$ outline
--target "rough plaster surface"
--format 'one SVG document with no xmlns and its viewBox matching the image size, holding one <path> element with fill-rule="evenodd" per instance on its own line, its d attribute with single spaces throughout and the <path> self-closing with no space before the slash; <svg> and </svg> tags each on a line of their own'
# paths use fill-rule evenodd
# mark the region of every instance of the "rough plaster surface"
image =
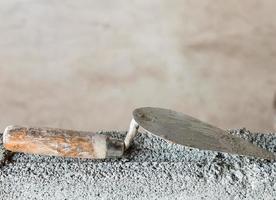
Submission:
<svg viewBox="0 0 276 200">
<path fill-rule="evenodd" d="M 150 135 L 140 133 L 131 148 L 122 159 L 97 161 L 89 160 L 69 159 L 32 155 L 16 154 L 11 162 L 0 168 L 0 194 L 3 199 L 85 199 L 259 199 L 271 200 L 276 198 L 276 162 L 269 161 L 208 151 L 201 151 L 169 143 Z M 276 134 L 251 134 L 245 130 L 237 130 L 230 133 L 237 135 L 271 151 L 276 153 Z M 122 136 L 124 135 L 114 132 L 109 134 Z"/>
<path fill-rule="evenodd" d="M 272 101 L 276 86 L 276 22 L 275 18 L 276 2 L 272 0 L 233 0 L 229 1 L 209 0 L 153 0 L 149 1 L 135 0 L 112 0 L 69 0 L 65 1 L 55 0 L 0 0 L 0 130 L 11 124 L 19 124 L 92 130 L 100 130 L 104 127 L 108 130 L 124 130 L 128 125 L 131 111 L 137 106 L 154 106 L 170 108 L 181 111 L 220 127 L 247 127 L 260 130 L 272 130 Z"/>
</svg>

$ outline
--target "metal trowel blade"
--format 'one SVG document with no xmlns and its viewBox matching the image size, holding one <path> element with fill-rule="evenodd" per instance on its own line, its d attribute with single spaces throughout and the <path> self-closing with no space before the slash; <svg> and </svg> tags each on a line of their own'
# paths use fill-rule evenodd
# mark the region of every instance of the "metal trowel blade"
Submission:
<svg viewBox="0 0 276 200">
<path fill-rule="evenodd" d="M 148 107 L 144 107 L 133 110 L 133 114 L 134 120 L 143 128 L 148 132 L 155 135 L 163 138 L 168 141 L 189 147 L 197 148 L 203 150 L 209 150 L 234 154 L 257 157 L 271 160 L 275 160 L 276 158 L 274 154 L 247 141 L 238 137 L 232 135 L 221 129 L 184 114 L 170 110 L 161 108 Z"/>
</svg>

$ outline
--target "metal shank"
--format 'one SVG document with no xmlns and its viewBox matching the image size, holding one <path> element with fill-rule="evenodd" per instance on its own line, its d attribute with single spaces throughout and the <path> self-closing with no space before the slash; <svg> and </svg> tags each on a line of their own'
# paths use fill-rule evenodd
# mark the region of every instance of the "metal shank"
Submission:
<svg viewBox="0 0 276 200">
<path fill-rule="evenodd" d="M 125 149 L 128 149 L 130 145 L 138 131 L 139 127 L 139 126 L 135 120 L 133 119 L 132 118 L 130 125 L 130 126 L 124 141 L 125 145 Z"/>
</svg>

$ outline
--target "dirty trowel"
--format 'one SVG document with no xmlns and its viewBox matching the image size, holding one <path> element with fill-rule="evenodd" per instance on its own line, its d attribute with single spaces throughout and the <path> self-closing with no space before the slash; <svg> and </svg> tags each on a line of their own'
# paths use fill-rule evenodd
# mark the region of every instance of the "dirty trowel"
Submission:
<svg viewBox="0 0 276 200">
<path fill-rule="evenodd" d="M 271 160 L 275 159 L 275 155 L 266 150 L 237 137 L 231 135 L 225 131 L 194 118 L 187 115 L 166 109 L 150 107 L 144 107 L 133 110 L 133 118 L 130 124 L 129 130 L 124 140 L 112 138 L 101 134 L 52 128 L 41 128 L 14 126 L 7 127 L 3 135 L 3 141 L 5 148 L 11 151 L 47 155 L 96 159 L 100 159 L 116 157 L 121 157 L 125 151 L 130 145 L 138 130 L 139 126 L 143 128 L 149 133 L 157 136 L 174 143 L 190 147 L 206 150 L 224 152 L 241 155 L 257 157 Z"/>
<path fill-rule="evenodd" d="M 276 156 L 272 153 L 251 143 L 250 143 L 245 140 L 235 136 L 231 135 L 224 130 L 211 125 L 189 116 L 181 113 L 166 109 L 150 107 L 145 107 L 143 108 L 139 108 L 133 111 L 133 119 L 142 127 L 149 133 L 153 134 L 171 142 L 189 147 L 197 148 L 203 150 L 208 150 L 228 153 L 262 158 L 272 160 L 276 159 Z"/>
</svg>

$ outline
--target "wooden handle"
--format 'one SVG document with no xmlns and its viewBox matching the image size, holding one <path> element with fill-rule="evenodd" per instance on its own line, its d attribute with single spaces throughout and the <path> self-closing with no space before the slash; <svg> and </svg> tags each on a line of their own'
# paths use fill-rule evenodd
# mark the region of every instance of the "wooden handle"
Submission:
<svg viewBox="0 0 276 200">
<path fill-rule="evenodd" d="M 11 151 L 16 152 L 20 152 L 36 154 L 47 155 L 70 157 L 86 158 L 95 159 L 102 159 L 112 157 L 119 157 L 123 155 L 124 149 L 124 142 L 120 140 L 111 138 L 106 136 L 94 133 L 88 132 L 84 132 L 60 129 L 48 128 L 20 127 L 21 126 L 8 126 L 4 132 L 3 137 L 3 143 L 5 148 Z"/>
</svg>

